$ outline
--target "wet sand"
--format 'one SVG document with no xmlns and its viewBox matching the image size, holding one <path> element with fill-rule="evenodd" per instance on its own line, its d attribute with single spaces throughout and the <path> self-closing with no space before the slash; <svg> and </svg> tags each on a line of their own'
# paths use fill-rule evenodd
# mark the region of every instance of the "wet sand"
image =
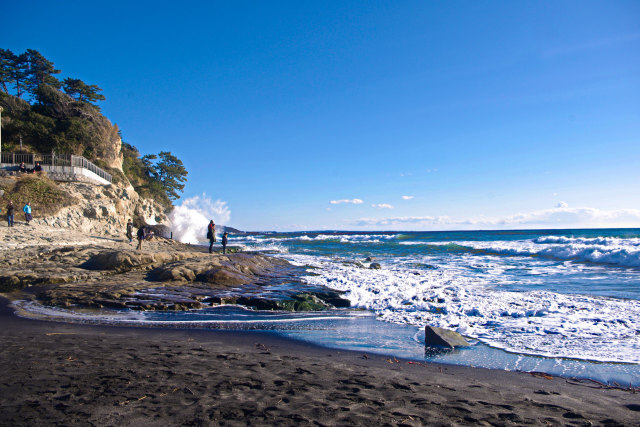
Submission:
<svg viewBox="0 0 640 427">
<path fill-rule="evenodd" d="M 570 380 L 539 375 L 454 366 L 414 363 L 368 354 L 327 349 L 278 337 L 270 333 L 129 328 L 57 323 L 17 318 L 3 300 L 0 312 L 0 425 L 11 425 L 391 425 L 640 425 L 640 394 L 627 390 L 601 388 L 595 383 L 572 384 Z"/>
</svg>

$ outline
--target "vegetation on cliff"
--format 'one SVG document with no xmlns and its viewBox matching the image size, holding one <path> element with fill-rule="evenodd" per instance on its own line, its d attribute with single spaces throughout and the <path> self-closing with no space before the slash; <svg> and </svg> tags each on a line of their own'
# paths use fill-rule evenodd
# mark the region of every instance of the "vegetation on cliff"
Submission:
<svg viewBox="0 0 640 427">
<path fill-rule="evenodd" d="M 53 63 L 32 48 L 18 55 L 7 49 L 0 49 L 0 105 L 3 109 L 2 116 L 2 151 L 12 151 L 82 155 L 110 172 L 116 181 L 127 179 L 142 196 L 154 199 L 169 209 L 184 188 L 187 172 L 182 162 L 170 152 L 142 156 L 133 145 L 122 143 L 120 130 L 101 114 L 100 109 L 95 103 L 105 99 L 97 85 L 90 85 L 77 78 L 66 78 L 62 81 L 55 77 L 62 72 L 56 69 Z"/>
<path fill-rule="evenodd" d="M 2 197 L 2 209 L 4 209 L 9 201 L 13 201 L 17 213 L 20 213 L 25 203 L 30 202 L 31 206 L 38 216 L 48 216 L 57 214 L 63 208 L 74 204 L 74 199 L 66 192 L 59 188 L 57 184 L 45 176 L 29 175 L 21 177 L 14 181 L 2 182 L 0 186 L 4 189 L 4 193 Z"/>
</svg>

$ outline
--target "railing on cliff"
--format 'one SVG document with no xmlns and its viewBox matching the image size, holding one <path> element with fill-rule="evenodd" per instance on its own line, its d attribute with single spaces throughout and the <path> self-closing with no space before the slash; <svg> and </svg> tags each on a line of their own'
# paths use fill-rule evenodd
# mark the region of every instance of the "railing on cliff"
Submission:
<svg viewBox="0 0 640 427">
<path fill-rule="evenodd" d="M 80 167 L 90 171 L 109 182 L 112 182 L 112 175 L 97 166 L 82 156 L 63 154 L 43 154 L 21 153 L 11 153 L 1 152 L 0 163 L 10 164 L 14 164 L 18 165 L 22 163 L 32 166 L 38 161 L 41 165 L 56 166 Z"/>
</svg>

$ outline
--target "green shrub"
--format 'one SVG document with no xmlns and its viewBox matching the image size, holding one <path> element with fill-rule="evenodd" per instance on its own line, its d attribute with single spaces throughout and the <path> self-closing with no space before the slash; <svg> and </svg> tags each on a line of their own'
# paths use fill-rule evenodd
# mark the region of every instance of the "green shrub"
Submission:
<svg viewBox="0 0 640 427">
<path fill-rule="evenodd" d="M 29 201 L 33 210 L 34 217 L 42 217 L 54 215 L 65 207 L 73 205 L 76 200 L 63 190 L 53 181 L 44 175 L 36 174 L 19 177 L 13 186 L 6 188 L 3 197 L 2 206 L 3 212 L 9 201 L 13 201 L 18 214 L 24 205 Z"/>
</svg>

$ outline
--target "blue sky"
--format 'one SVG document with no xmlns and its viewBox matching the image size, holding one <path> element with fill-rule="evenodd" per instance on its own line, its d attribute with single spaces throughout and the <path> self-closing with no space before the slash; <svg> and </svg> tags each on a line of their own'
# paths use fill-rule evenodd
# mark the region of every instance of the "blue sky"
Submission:
<svg viewBox="0 0 640 427">
<path fill-rule="evenodd" d="M 198 197 L 190 206 L 197 208 L 199 203 L 221 222 L 243 229 L 432 229 L 600 226 L 640 226 L 640 1 L 567 1 L 227 2 L 32 2 L 7 3 L 0 18 L 0 46 L 20 53 L 30 47 L 39 51 L 67 75 L 104 88 L 103 112 L 121 128 L 124 138 L 145 153 L 169 150 L 182 159 L 190 173 L 183 199 Z"/>
</svg>

